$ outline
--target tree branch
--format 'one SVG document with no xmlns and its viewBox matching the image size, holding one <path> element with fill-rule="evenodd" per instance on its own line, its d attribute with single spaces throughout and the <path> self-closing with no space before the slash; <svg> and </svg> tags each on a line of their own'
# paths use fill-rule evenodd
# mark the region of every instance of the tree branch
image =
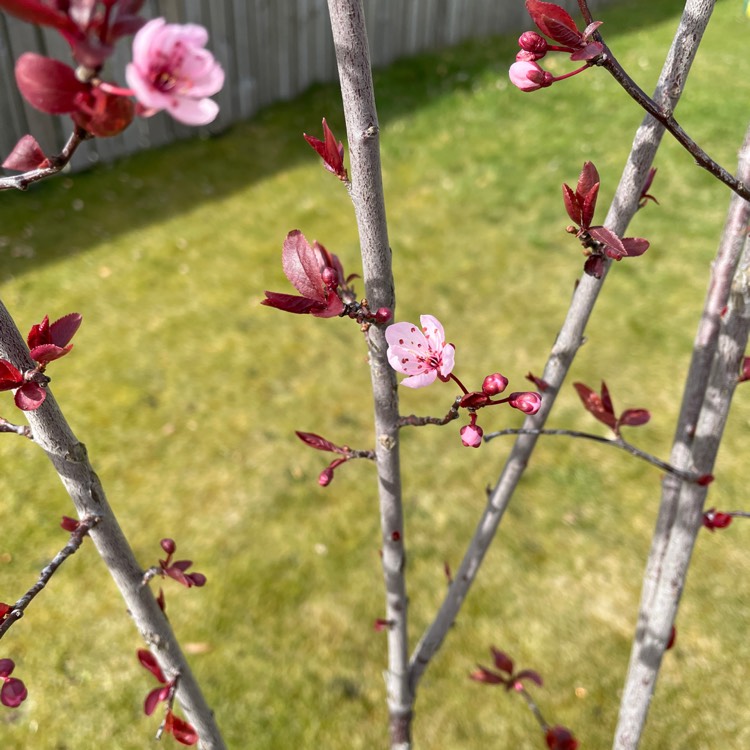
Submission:
<svg viewBox="0 0 750 750">
<path fill-rule="evenodd" d="M 77 528 L 70 535 L 70 540 L 66 545 L 41 572 L 38 581 L 14 604 L 12 609 L 0 623 L 0 640 L 14 623 L 23 617 L 25 610 L 36 596 L 41 592 L 62 563 L 79 549 L 90 529 L 94 527 L 99 521 L 99 517 L 89 517 L 82 520 Z"/>
<path fill-rule="evenodd" d="M 466 597 L 517 485 L 530 459 L 538 436 L 531 434 L 518 436 L 496 485 L 488 496 L 488 502 L 454 580 L 435 618 L 423 635 L 410 660 L 410 679 L 414 690 L 427 665 L 442 643 Z M 584 274 L 577 287 L 565 320 L 550 354 L 542 378 L 550 385 L 543 395 L 540 412 L 525 419 L 523 428 L 527 430 L 542 429 L 575 356 L 582 342 L 585 328 L 612 262 L 607 259 L 601 280 Z M 641 190 L 664 132 L 664 126 L 647 115 L 639 128 L 604 225 L 621 237 L 637 209 Z M 691 17 L 688 10 L 699 0 L 688 0 L 686 10 L 659 79 L 654 97 L 663 111 L 672 113 L 682 91 L 687 75 L 697 50 L 707 18 L 703 26 L 684 20 Z"/>
<path fill-rule="evenodd" d="M 747 244 L 747 226 L 750 219 L 750 203 L 733 195 L 722 239 L 712 269 L 707 296 L 696 337 L 670 460 L 680 468 L 696 467 L 699 472 L 708 473 L 712 471 L 746 345 L 750 315 L 749 251 Z M 700 528 L 706 488 L 671 479 L 664 482 L 660 509 L 644 577 L 637 627 L 613 747 L 619 750 L 632 750 L 638 746 L 663 656 L 675 618 L 697 534 Z M 741 153 L 738 174 L 750 181 L 750 127 Z"/>
<path fill-rule="evenodd" d="M 77 440 L 50 391 L 44 402 L 37 410 L 25 412 L 31 427 L 33 439 L 47 454 L 75 505 L 79 518 L 98 517 L 100 522 L 88 533 L 97 550 L 107 566 L 124 599 L 137 628 L 155 656 L 166 676 L 181 675 L 178 699 L 189 721 L 199 734 L 201 750 L 224 750 L 225 746 L 212 712 L 208 706 L 182 652 L 172 629 L 149 589 L 140 585 L 143 573 L 112 511 L 98 477 L 89 462 L 85 446 Z M 22 336 L 4 305 L 0 304 L 0 355 L 23 371 L 34 367 Z"/>
<path fill-rule="evenodd" d="M 395 311 L 395 297 L 380 164 L 379 131 L 362 0 L 328 0 L 346 123 L 352 175 L 351 195 L 358 225 L 366 295 L 372 310 L 385 306 Z M 387 362 L 384 333 L 380 326 L 372 325 L 367 332 L 375 413 L 376 449 L 382 537 L 382 560 L 386 592 L 386 619 L 393 624 L 388 629 L 388 667 L 386 678 L 392 748 L 401 750 L 410 747 L 413 696 L 408 679 L 407 597 L 404 573 L 405 563 L 403 518 L 399 457 L 397 384 L 394 371 Z"/>
</svg>

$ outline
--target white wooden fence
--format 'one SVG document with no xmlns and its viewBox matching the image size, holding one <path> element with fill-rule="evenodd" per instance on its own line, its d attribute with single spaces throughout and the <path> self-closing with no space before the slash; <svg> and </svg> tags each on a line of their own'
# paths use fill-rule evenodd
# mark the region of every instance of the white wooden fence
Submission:
<svg viewBox="0 0 750 750">
<path fill-rule="evenodd" d="M 251 117 L 258 109 L 275 101 L 292 98 L 316 82 L 334 81 L 337 75 L 326 0 L 147 0 L 144 14 L 150 17 L 164 16 L 169 22 L 192 22 L 207 26 L 210 35 L 209 46 L 226 71 L 226 87 L 215 97 L 220 106 L 220 116 L 207 130 L 218 133 L 234 122 Z M 373 64 L 378 67 L 421 51 L 451 45 L 466 39 L 532 28 L 522 0 L 364 0 Z M 14 61 L 22 52 L 33 51 L 70 62 L 68 46 L 55 31 L 33 27 L 0 12 L 0 162 L 23 134 L 32 133 L 48 153 L 57 153 L 71 129 L 70 118 L 45 115 L 26 104 L 17 90 L 13 73 Z M 196 134 L 196 129 L 179 125 L 163 112 L 149 119 L 139 118 L 121 135 L 84 144 L 72 166 L 79 168 Z M 110 78 L 124 84 L 123 71 L 129 56 L 129 39 L 122 40 L 109 66 Z M 575 0 L 557 0 L 578 16 Z M 599 0 L 590 4 L 595 7 L 612 0 Z"/>
</svg>

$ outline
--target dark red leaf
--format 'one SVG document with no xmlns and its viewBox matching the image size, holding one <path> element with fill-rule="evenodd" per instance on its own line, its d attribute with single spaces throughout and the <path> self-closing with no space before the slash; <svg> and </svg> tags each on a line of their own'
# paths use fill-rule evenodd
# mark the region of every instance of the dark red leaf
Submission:
<svg viewBox="0 0 750 750">
<path fill-rule="evenodd" d="M 601 396 L 582 383 L 578 382 L 573 384 L 585 408 L 598 420 L 615 430 L 617 421 L 614 414 L 611 409 L 611 402 L 610 409 L 606 409 Z"/>
<path fill-rule="evenodd" d="M 650 411 L 643 409 L 628 409 L 623 412 L 618 421 L 619 425 L 632 426 L 639 426 L 647 423 L 650 419 Z"/>
<path fill-rule="evenodd" d="M 8 678 L 0 689 L 0 702 L 7 707 L 14 708 L 20 705 L 26 698 L 28 694 L 27 690 L 24 684 L 21 680 L 14 678 Z"/>
<path fill-rule="evenodd" d="M 15 667 L 15 664 L 13 660 L 9 658 L 2 658 L 0 661 L 0 678 L 8 677 L 13 671 Z"/>
<path fill-rule="evenodd" d="M 139 649 L 136 653 L 141 664 L 153 674 L 160 683 L 167 684 L 167 681 L 154 655 L 149 651 L 145 649 Z"/>
<path fill-rule="evenodd" d="M 606 411 L 614 416 L 614 409 L 612 400 L 606 383 L 602 380 L 601 387 L 601 396 L 602 404 L 605 410 Z"/>
<path fill-rule="evenodd" d="M 16 388 L 23 384 L 23 376 L 11 363 L 4 359 L 0 359 L 0 391 L 10 390 L 11 389 Z"/>
<path fill-rule="evenodd" d="M 26 382 L 15 392 L 14 401 L 17 407 L 24 411 L 33 411 L 40 407 L 46 398 L 48 392 L 36 383 L 32 382 Z"/>
<path fill-rule="evenodd" d="M 491 652 L 493 656 L 495 667 L 501 671 L 512 675 L 514 669 L 514 665 L 513 661 L 506 653 L 499 650 L 494 647 L 491 647 Z"/>
<path fill-rule="evenodd" d="M 343 453 L 344 451 L 334 444 L 322 437 L 316 434 L 298 431 L 294 431 L 297 437 L 310 447 L 318 450 L 339 453 Z"/>
<path fill-rule="evenodd" d="M 583 166 L 577 182 L 576 190 L 576 194 L 581 203 L 594 187 L 598 187 L 600 180 L 598 172 L 592 161 L 586 161 Z"/>
<path fill-rule="evenodd" d="M 593 221 L 600 183 L 596 182 L 582 197 L 581 201 L 582 228 L 588 229 Z"/>
<path fill-rule="evenodd" d="M 578 742 L 569 730 L 562 726 L 558 725 L 553 727 L 548 728 L 545 735 L 545 740 L 549 750 L 577 750 L 578 746 Z"/>
<path fill-rule="evenodd" d="M 562 184 L 563 197 L 566 211 L 571 219 L 576 225 L 581 226 L 582 224 L 582 220 L 581 209 L 576 196 L 573 190 L 566 184 Z"/>
<path fill-rule="evenodd" d="M 197 732 L 189 723 L 176 716 L 170 710 L 165 727 L 165 730 L 172 733 L 176 740 L 182 744 L 190 746 L 196 744 L 199 739 Z"/>
<path fill-rule="evenodd" d="M 73 112 L 77 107 L 77 97 L 85 93 L 89 87 L 77 79 L 73 69 L 61 62 L 33 53 L 24 53 L 18 59 L 15 70 L 17 84 L 24 98 L 34 107 L 49 114 L 60 114 Z"/>
<path fill-rule="evenodd" d="M 0 8 L 17 17 L 32 24 L 44 25 L 74 33 L 78 31 L 66 13 L 55 9 L 52 4 L 43 2 L 39 0 L 0 0 Z"/>
<path fill-rule="evenodd" d="M 526 379 L 535 384 L 540 391 L 544 392 L 550 387 L 548 383 L 544 380 L 536 376 L 529 372 L 526 376 Z"/>
<path fill-rule="evenodd" d="M 22 172 L 43 168 L 49 166 L 49 162 L 35 138 L 30 135 L 26 135 L 21 138 L 8 156 L 1 165 L 6 169 Z"/>
<path fill-rule="evenodd" d="M 604 46 L 601 42 L 593 41 L 586 44 L 586 45 L 575 52 L 571 54 L 570 58 L 572 61 L 593 60 L 602 54 L 604 50 Z"/>
<path fill-rule="evenodd" d="M 636 257 L 641 255 L 646 252 L 650 245 L 648 241 L 642 238 L 622 238 L 622 244 L 628 257 Z"/>
<path fill-rule="evenodd" d="M 295 314 L 308 314 L 314 309 L 321 309 L 322 303 L 316 301 L 308 298 L 295 295 L 265 291 L 266 299 L 262 300 L 261 304 Z"/>
<path fill-rule="evenodd" d="M 50 325 L 49 331 L 52 343 L 60 347 L 66 347 L 81 325 L 82 317 L 79 313 L 74 312 L 66 315 L 60 318 Z"/>
<path fill-rule="evenodd" d="M 603 226 L 588 227 L 589 233 L 593 239 L 602 244 L 604 251 L 608 257 L 618 261 L 628 254 L 621 240 L 615 233 Z"/>
<path fill-rule="evenodd" d="M 167 700 L 171 687 L 172 686 L 165 686 L 161 687 L 155 688 L 148 693 L 144 701 L 144 711 L 145 715 L 150 716 L 156 708 L 159 702 Z"/>
<path fill-rule="evenodd" d="M 568 46 L 577 46 L 582 37 L 572 17 L 560 6 L 539 0 L 526 0 L 526 7 L 533 21 L 543 33 L 561 44 Z"/>
<path fill-rule="evenodd" d="M 470 679 L 481 683 L 494 685 L 501 684 L 507 684 L 507 680 L 500 675 L 480 665 L 479 665 L 477 670 L 469 674 Z"/>
<path fill-rule="evenodd" d="M 542 688 L 543 682 L 541 675 L 537 671 L 531 670 L 525 669 L 527 670 L 522 670 L 512 677 L 514 681 L 521 682 L 526 679 L 530 680 Z"/>
<path fill-rule="evenodd" d="M 60 526 L 65 530 L 69 532 L 73 532 L 77 530 L 80 526 L 80 522 L 73 518 L 66 516 L 62 516 L 62 520 Z"/>
<path fill-rule="evenodd" d="M 322 276 L 322 269 L 318 256 L 299 230 L 290 231 L 284 241 L 282 255 L 282 264 L 284 272 L 290 282 L 304 297 L 321 302 L 325 302 L 324 290 L 325 286 Z"/>
</svg>

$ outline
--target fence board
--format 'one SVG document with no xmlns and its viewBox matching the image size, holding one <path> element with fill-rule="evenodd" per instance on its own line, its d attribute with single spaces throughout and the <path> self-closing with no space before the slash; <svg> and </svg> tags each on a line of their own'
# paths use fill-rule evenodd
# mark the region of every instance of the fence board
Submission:
<svg viewBox="0 0 750 750">
<path fill-rule="evenodd" d="M 280 99 L 294 97 L 314 82 L 336 80 L 337 72 L 326 0 L 145 0 L 144 15 L 149 18 L 162 16 L 169 22 L 202 24 L 209 29 L 209 46 L 226 71 L 226 85 L 215 98 L 221 109 L 217 121 L 197 132 L 218 133 L 236 121 L 250 117 L 262 107 Z M 531 25 L 521 0 L 363 0 L 373 64 L 381 68 L 402 56 L 457 43 L 467 38 L 519 31 Z M 15 61 L 22 52 L 32 51 L 70 62 L 68 45 L 52 30 L 42 31 L 0 12 L 0 161 L 23 135 L 32 132 L 47 153 L 58 152 L 71 130 L 70 117 L 50 117 L 28 106 L 17 91 L 13 73 Z M 136 122 L 118 137 L 87 142 L 79 151 L 72 165 L 75 169 L 195 135 L 197 130 L 175 122 L 164 112 L 149 118 L 136 118 Z M 130 40 L 123 40 L 105 69 L 104 77 L 124 84 L 124 69 L 130 57 Z M 572 14 L 577 15 L 577 0 L 559 0 Z M 616 0 L 591 0 L 592 9 Z"/>
</svg>

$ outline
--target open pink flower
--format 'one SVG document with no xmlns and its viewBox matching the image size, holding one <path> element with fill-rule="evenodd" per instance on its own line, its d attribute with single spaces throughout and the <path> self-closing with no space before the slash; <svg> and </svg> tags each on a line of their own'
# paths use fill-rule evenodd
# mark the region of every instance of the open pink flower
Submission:
<svg viewBox="0 0 750 750">
<path fill-rule="evenodd" d="M 410 376 L 402 381 L 402 385 L 413 388 L 424 387 L 434 382 L 437 377 L 446 382 L 453 369 L 455 350 L 453 345 L 445 343 L 444 329 L 441 323 L 431 315 L 420 316 L 421 330 L 411 323 L 404 322 L 391 325 L 386 329 L 385 336 L 388 343 L 387 358 L 392 367 L 397 371 Z"/>
<path fill-rule="evenodd" d="M 146 23 L 135 36 L 133 43 L 133 62 L 126 66 L 126 79 L 136 98 L 144 110 L 140 113 L 146 116 L 165 109 L 178 121 L 188 125 L 206 125 L 217 117 L 219 106 L 209 98 L 220 90 L 224 82 L 224 72 L 211 53 L 204 48 L 208 38 L 208 32 L 201 26 L 190 24 L 167 24 L 163 18 L 158 18 Z"/>
</svg>

